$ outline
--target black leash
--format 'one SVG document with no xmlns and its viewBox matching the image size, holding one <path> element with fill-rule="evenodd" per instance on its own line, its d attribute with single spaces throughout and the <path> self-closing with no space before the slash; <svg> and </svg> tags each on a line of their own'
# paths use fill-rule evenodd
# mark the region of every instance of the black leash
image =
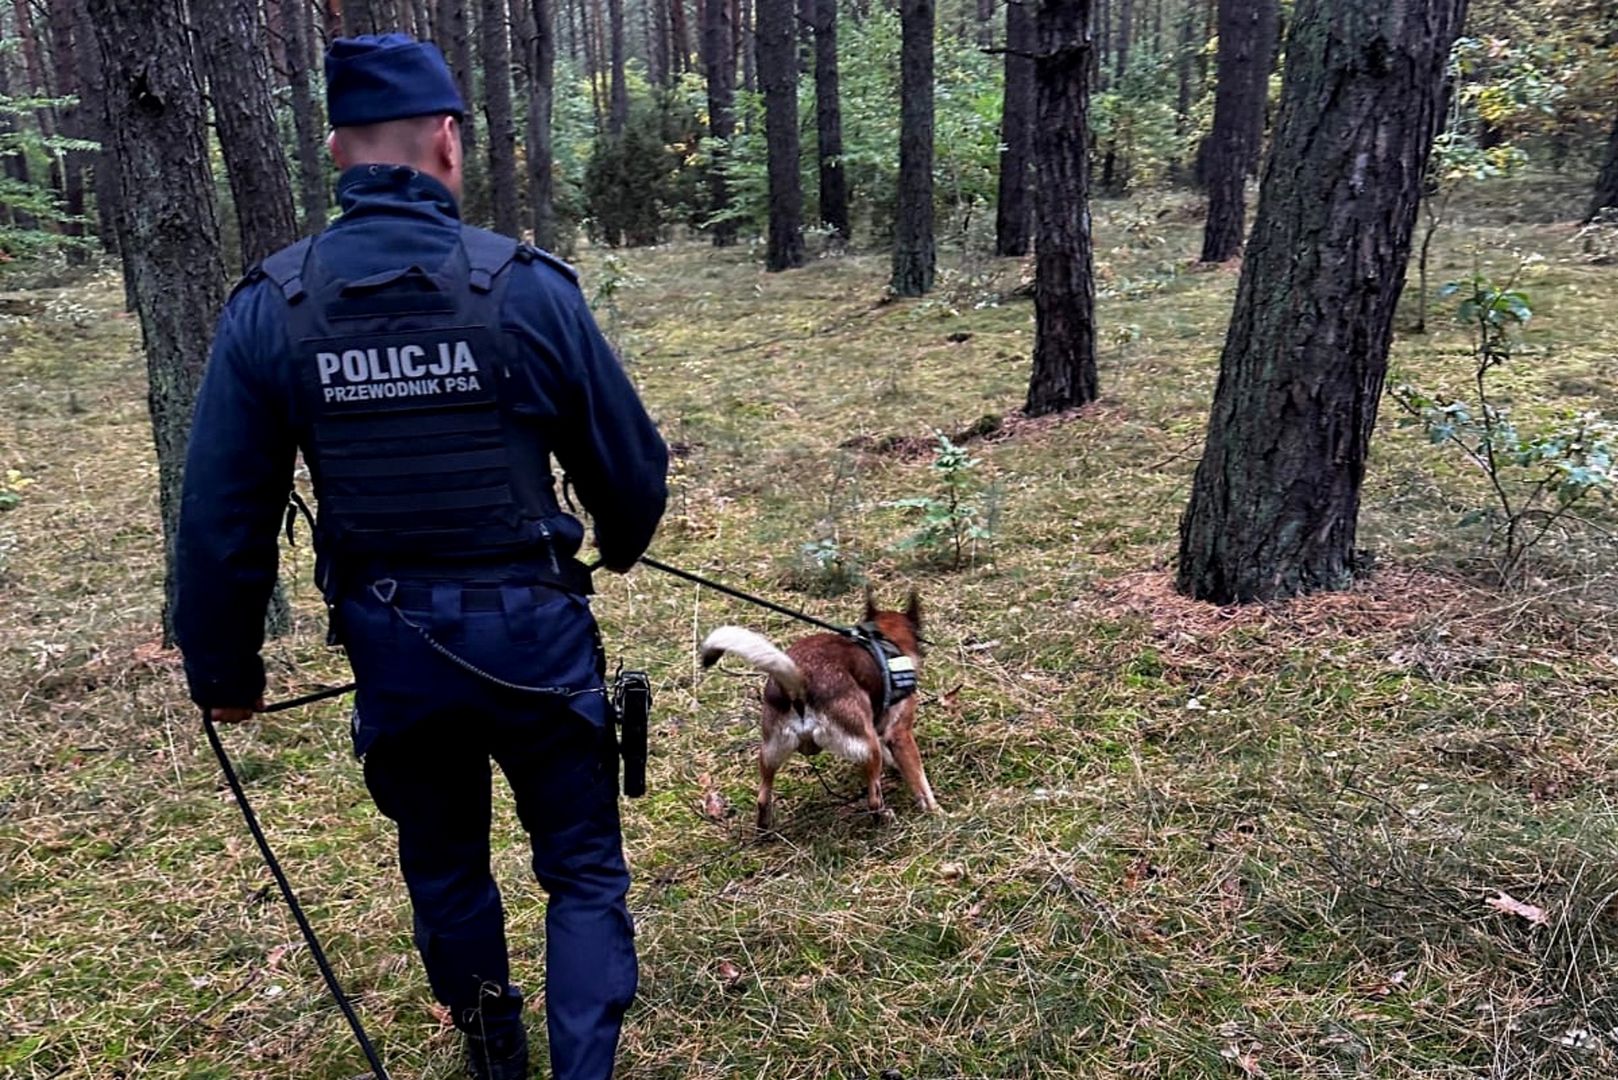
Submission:
<svg viewBox="0 0 1618 1080">
<path fill-rule="evenodd" d="M 754 605 L 820 628 L 844 637 L 857 637 L 859 633 L 854 628 L 836 625 L 805 613 L 772 602 L 661 562 L 649 556 L 641 556 L 640 562 L 656 570 L 705 587 Z"/>
<path fill-rule="evenodd" d="M 374 1080 L 391 1080 L 388 1073 L 329 963 L 319 941 L 270 846 L 248 801 L 243 787 L 223 746 L 209 711 L 202 709 L 204 730 L 255 841 L 301 931 L 329 991 L 344 1015 L 371 1067 Z M 266 712 L 277 711 L 344 692 L 347 687 L 328 690 L 266 708 Z"/>
<path fill-rule="evenodd" d="M 651 568 L 675 577 L 713 590 L 750 604 L 791 618 L 844 637 L 858 638 L 862 635 L 856 628 L 834 624 L 801 611 L 790 608 L 662 562 L 650 556 L 642 556 L 639 562 Z M 350 682 L 271 704 L 258 711 L 268 714 L 289 710 L 352 692 L 356 687 L 356 683 Z M 591 566 L 591 571 L 599 567 L 598 563 Z"/>
<path fill-rule="evenodd" d="M 346 694 L 354 690 L 357 686 L 353 681 L 342 685 L 326 688 L 304 695 L 265 706 L 259 713 L 277 713 Z"/>
</svg>

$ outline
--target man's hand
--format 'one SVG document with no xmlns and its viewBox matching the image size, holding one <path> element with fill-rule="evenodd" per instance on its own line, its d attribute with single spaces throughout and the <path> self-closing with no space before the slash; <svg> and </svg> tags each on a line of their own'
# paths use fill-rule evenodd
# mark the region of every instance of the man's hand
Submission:
<svg viewBox="0 0 1618 1080">
<path fill-rule="evenodd" d="M 260 697 L 252 707 L 214 707 L 210 709 L 210 717 L 216 724 L 236 724 L 245 722 L 264 709 L 265 705 L 264 699 Z"/>
</svg>

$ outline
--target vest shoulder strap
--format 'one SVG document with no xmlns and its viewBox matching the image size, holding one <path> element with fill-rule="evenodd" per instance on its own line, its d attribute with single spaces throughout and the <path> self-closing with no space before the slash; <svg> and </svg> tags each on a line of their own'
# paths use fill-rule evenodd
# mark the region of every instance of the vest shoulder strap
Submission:
<svg viewBox="0 0 1618 1080">
<path fill-rule="evenodd" d="M 463 226 L 462 240 L 470 271 L 469 284 L 480 293 L 492 290 L 494 280 L 513 260 L 526 265 L 537 261 L 551 267 L 575 286 L 580 282 L 577 270 L 570 264 L 551 253 L 535 246 L 490 231 Z"/>
<path fill-rule="evenodd" d="M 268 256 L 243 279 L 242 285 L 261 279 L 268 279 L 278 287 L 289 304 L 297 302 L 305 293 L 303 282 L 304 269 L 313 240 L 307 237 Z"/>
<path fill-rule="evenodd" d="M 512 260 L 519 257 L 519 251 L 523 246 L 515 239 L 486 230 L 463 226 L 461 237 L 469 269 L 469 284 L 474 290 L 484 293 L 491 291 L 494 279 L 507 267 Z"/>
</svg>

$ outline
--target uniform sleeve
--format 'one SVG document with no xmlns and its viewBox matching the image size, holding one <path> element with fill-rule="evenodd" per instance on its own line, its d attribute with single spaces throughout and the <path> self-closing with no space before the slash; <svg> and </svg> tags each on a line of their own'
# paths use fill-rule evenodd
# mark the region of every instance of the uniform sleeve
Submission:
<svg viewBox="0 0 1618 1080">
<path fill-rule="evenodd" d="M 628 571 L 649 546 L 666 507 L 668 452 L 664 442 L 580 294 L 574 293 L 562 305 L 574 384 L 566 390 L 571 400 L 563 411 L 563 436 L 553 452 L 593 521 L 603 564 L 611 570 Z"/>
<path fill-rule="evenodd" d="M 277 575 L 279 527 L 291 484 L 296 445 L 284 402 L 254 363 L 250 343 L 275 340 L 251 324 L 254 307 L 243 292 L 222 314 L 198 399 L 187 453 L 178 541 L 175 625 L 192 697 L 199 705 L 223 707 L 252 705 L 263 692 L 265 677 L 260 652 L 268 600 Z"/>
</svg>

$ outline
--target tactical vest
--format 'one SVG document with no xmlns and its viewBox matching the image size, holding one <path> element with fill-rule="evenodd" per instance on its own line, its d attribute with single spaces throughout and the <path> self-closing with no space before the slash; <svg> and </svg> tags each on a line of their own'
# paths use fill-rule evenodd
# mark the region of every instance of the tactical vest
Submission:
<svg viewBox="0 0 1618 1080">
<path fill-rule="evenodd" d="M 529 262 L 540 254 L 506 237 L 468 228 L 444 265 L 432 273 L 412 265 L 358 280 L 342 280 L 326 271 L 308 239 L 267 258 L 261 268 L 286 297 L 298 424 L 318 503 L 318 537 L 323 550 L 340 561 L 478 558 L 541 549 L 552 541 L 546 518 L 556 513 L 547 448 L 532 425 L 516 425 L 503 389 L 517 357 L 517 339 L 502 330 L 499 315 L 512 261 Z M 557 567 L 554 547 L 547 561 Z"/>
</svg>

